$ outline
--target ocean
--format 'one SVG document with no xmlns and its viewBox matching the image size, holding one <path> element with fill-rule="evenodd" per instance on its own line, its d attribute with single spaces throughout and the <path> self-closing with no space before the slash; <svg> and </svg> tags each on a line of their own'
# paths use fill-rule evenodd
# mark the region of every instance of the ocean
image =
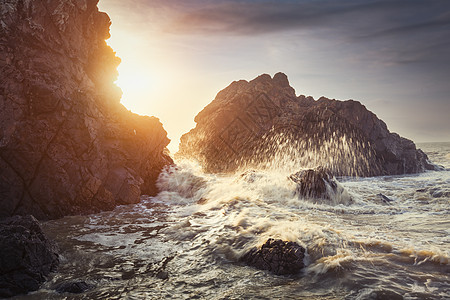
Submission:
<svg viewBox="0 0 450 300">
<path fill-rule="evenodd" d="M 421 174 L 364 178 L 337 178 L 348 194 L 326 201 L 301 199 L 295 193 L 296 185 L 288 179 L 289 173 L 282 170 L 259 170 L 231 175 L 204 174 L 197 164 L 187 161 L 177 161 L 178 166 L 167 169 L 159 178 L 160 194 L 155 197 L 143 196 L 139 204 L 118 207 L 113 211 L 84 216 L 72 216 L 43 223 L 44 231 L 57 242 L 61 250 L 61 264 L 58 271 L 36 292 L 14 299 L 450 299 L 450 143 L 427 143 L 418 145 L 432 161 L 445 167 L 444 171 L 429 171 Z M 306 266 L 298 275 L 279 276 L 244 265 L 238 259 L 251 248 L 262 244 L 269 238 L 277 238 L 296 242 L 307 249 Z M 87 283 L 91 288 L 80 294 L 58 294 L 53 287 L 64 281 L 79 281 Z M 379 197 L 380 193 L 390 200 Z"/>
</svg>

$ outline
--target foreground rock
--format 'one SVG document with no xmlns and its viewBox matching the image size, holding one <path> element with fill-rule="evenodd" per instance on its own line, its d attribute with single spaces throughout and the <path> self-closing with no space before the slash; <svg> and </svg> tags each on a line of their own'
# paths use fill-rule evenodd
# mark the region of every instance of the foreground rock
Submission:
<svg viewBox="0 0 450 300">
<path fill-rule="evenodd" d="M 120 104 L 121 92 L 113 83 L 118 74 L 116 69 L 120 61 L 105 41 L 109 36 L 110 19 L 107 14 L 97 11 L 97 0 L 65 0 L 31 1 L 3 0 L 0 9 L 0 141 L 0 216 L 21 215 L 31 213 L 39 219 L 56 218 L 70 214 L 89 213 L 113 208 L 118 204 L 138 203 L 140 194 L 153 194 L 157 192 L 155 182 L 163 166 L 172 162 L 165 149 L 169 141 L 158 118 L 139 116 L 128 111 Z"/>
<path fill-rule="evenodd" d="M 272 78 L 266 73 L 249 82 L 243 80 L 235 82 L 217 94 L 216 98 L 195 117 L 196 127 L 181 138 L 179 155 L 196 159 L 210 172 L 232 172 L 240 169 L 276 167 L 296 169 L 300 166 L 307 168 L 323 166 L 331 170 L 334 175 L 359 176 L 389 175 L 422 172 L 436 167 L 429 163 L 426 154 L 416 148 L 413 142 L 389 131 L 385 123 L 360 103 L 352 100 L 340 101 L 323 98 L 315 100 L 311 97 L 296 96 L 294 89 L 290 86 L 286 74 L 278 73 Z"/>
<path fill-rule="evenodd" d="M 37 290 L 41 284 L 45 281 L 50 272 L 55 271 L 59 263 L 58 255 L 56 245 L 47 239 L 42 231 L 38 222 L 34 217 L 30 216 L 23 217 L 19 216 L 0 220 L 0 297 L 11 297 L 15 295 L 26 293 Z"/>
<path fill-rule="evenodd" d="M 297 191 L 298 194 L 304 197 L 319 198 L 329 198 L 329 194 L 327 192 L 327 188 L 335 191 L 337 188 L 337 183 L 333 176 L 322 167 L 318 167 L 317 169 L 313 169 L 303 170 L 291 175 L 290 179 L 298 184 Z"/>
<path fill-rule="evenodd" d="M 348 193 L 329 171 L 322 167 L 317 167 L 319 168 L 303 170 L 289 176 L 289 178 L 297 184 L 296 193 L 299 197 L 316 200 L 327 200 L 328 203 L 339 204 L 339 203 L 348 204 L 353 201 Z"/>
<path fill-rule="evenodd" d="M 384 195 L 380 193 L 378 194 L 376 194 L 374 198 L 374 202 L 379 204 L 386 205 L 390 205 L 393 200 Z"/>
<path fill-rule="evenodd" d="M 240 260 L 250 266 L 263 270 L 267 270 L 275 274 L 280 275 L 297 274 L 304 266 L 305 249 L 296 243 L 292 242 L 288 242 L 280 240 L 268 239 L 265 244 L 262 245 L 260 249 L 254 248 L 242 256 Z"/>
</svg>

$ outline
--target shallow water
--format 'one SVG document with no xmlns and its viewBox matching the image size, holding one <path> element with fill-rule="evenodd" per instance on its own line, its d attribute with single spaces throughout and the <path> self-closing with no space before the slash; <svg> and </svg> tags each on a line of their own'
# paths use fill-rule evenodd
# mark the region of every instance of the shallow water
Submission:
<svg viewBox="0 0 450 300">
<path fill-rule="evenodd" d="M 339 197 L 330 202 L 301 199 L 294 195 L 295 186 L 282 171 L 257 171 L 231 176 L 219 176 L 202 173 L 199 167 L 190 162 L 179 162 L 179 167 L 168 170 L 160 179 L 159 184 L 162 191 L 157 197 L 143 197 L 140 204 L 119 207 L 113 211 L 87 216 L 74 216 L 44 223 L 44 229 L 61 247 L 62 260 L 59 270 L 39 291 L 16 299 L 285 299 L 394 299 L 401 296 L 405 299 L 450 299 L 450 143 L 419 144 L 432 161 L 445 166 L 447 170 L 413 175 L 366 178 L 338 178 L 351 197 Z M 293 276 L 278 276 L 240 264 L 238 258 L 249 249 L 265 242 L 270 237 L 294 241 L 307 248 L 306 267 L 300 274 Z M 93 288 L 82 294 L 59 294 L 54 291 L 55 285 L 66 280 L 79 280 L 87 282 Z M 380 192 L 392 201 L 383 201 L 377 197 Z"/>
</svg>

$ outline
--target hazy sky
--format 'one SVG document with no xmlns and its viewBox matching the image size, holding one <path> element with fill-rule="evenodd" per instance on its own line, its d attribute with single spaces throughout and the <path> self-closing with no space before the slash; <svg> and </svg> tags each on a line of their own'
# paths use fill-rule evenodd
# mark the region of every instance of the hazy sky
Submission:
<svg viewBox="0 0 450 300">
<path fill-rule="evenodd" d="M 278 1 L 236 0 L 136 0 L 132 1 L 114 0 L 100 0 L 99 7 L 110 15 L 112 22 L 110 44 L 122 59 L 118 84 L 124 91 L 122 103 L 134 112 L 160 117 L 172 141 L 170 149 L 177 149 L 179 136 L 194 127 L 194 116 L 215 97 L 217 93 L 233 81 L 241 79 L 250 80 L 263 73 L 274 74 L 280 71 L 286 73 L 297 94 L 310 95 L 317 99 L 321 96 L 343 100 L 357 99 L 387 123 L 389 129 L 417 142 L 432 141 L 450 141 L 450 0 L 360 1 L 356 0 L 324 1 L 320 0 Z"/>
</svg>

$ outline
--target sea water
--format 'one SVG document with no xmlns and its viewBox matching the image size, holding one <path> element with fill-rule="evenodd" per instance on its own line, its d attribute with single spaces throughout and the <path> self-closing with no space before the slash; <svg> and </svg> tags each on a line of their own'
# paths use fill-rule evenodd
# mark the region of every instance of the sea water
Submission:
<svg viewBox="0 0 450 300">
<path fill-rule="evenodd" d="M 429 156 L 432 161 L 445 167 L 444 171 L 429 171 L 421 174 L 364 178 L 337 178 L 349 195 L 326 201 L 299 198 L 295 193 L 296 186 L 280 168 L 269 170 L 254 170 L 228 175 L 205 174 L 197 164 L 187 161 L 177 161 L 177 166 L 166 169 L 159 179 L 160 194 L 155 197 L 144 196 L 139 204 L 118 207 L 113 211 L 84 216 L 72 216 L 44 223 L 44 231 L 59 244 L 61 251 L 61 263 L 59 269 L 38 291 L 16 299 L 357 299 L 450 299 L 450 143 L 418 144 Z M 277 238 L 298 243 L 306 248 L 305 268 L 298 274 L 290 276 L 279 276 L 247 266 L 239 262 L 239 258 L 251 248 L 262 244 L 269 238 Z M 64 281 L 84 281 L 92 287 L 82 294 L 58 294 L 53 287 Z M 386 201 L 376 195 L 381 193 L 390 200 Z"/>
</svg>

